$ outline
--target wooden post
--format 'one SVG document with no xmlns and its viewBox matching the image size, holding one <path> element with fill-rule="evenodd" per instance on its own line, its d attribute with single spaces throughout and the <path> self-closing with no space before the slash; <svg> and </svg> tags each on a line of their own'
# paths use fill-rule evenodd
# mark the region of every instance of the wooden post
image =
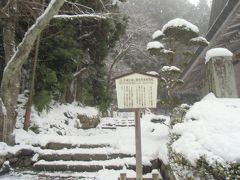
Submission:
<svg viewBox="0 0 240 180">
<path fill-rule="evenodd" d="M 135 140 L 136 156 L 136 180 L 142 180 L 142 160 L 141 143 L 141 131 L 140 118 L 141 114 L 140 113 L 140 109 L 136 109 L 135 112 Z"/>
<path fill-rule="evenodd" d="M 127 180 L 127 176 L 126 173 L 121 173 L 120 176 L 120 180 Z"/>
</svg>

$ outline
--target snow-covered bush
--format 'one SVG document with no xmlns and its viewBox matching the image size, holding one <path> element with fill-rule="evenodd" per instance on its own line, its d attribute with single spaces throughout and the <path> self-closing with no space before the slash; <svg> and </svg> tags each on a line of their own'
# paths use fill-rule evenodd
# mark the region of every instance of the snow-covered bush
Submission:
<svg viewBox="0 0 240 180">
<path fill-rule="evenodd" d="M 178 120 L 177 124 L 173 123 L 170 135 L 170 141 L 168 145 L 169 155 L 169 162 L 178 179 L 188 179 L 186 178 L 194 179 L 198 178 L 211 180 L 212 179 L 218 179 L 222 180 L 229 179 L 240 179 L 240 144 L 239 139 L 240 135 L 239 133 L 240 125 L 239 121 L 240 113 L 240 99 L 218 99 L 212 93 L 200 101 L 194 104 L 186 114 L 186 115 L 182 122 Z M 175 122 L 174 117 L 172 122 Z"/>
</svg>

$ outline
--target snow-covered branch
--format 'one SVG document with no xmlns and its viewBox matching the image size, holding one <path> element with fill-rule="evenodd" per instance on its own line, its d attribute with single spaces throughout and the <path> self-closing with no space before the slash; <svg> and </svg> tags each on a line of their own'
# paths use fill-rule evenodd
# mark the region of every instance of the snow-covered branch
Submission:
<svg viewBox="0 0 240 180">
<path fill-rule="evenodd" d="M 55 15 L 54 18 L 57 19 L 79 19 L 86 18 L 101 19 L 106 19 L 110 14 L 108 13 L 106 14 L 85 14 L 69 15 Z"/>
</svg>

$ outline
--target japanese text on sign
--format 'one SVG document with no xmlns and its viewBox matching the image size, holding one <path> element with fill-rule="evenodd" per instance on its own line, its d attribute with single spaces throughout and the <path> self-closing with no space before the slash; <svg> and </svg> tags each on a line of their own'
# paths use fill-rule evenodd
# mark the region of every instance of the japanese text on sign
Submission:
<svg viewBox="0 0 240 180">
<path fill-rule="evenodd" d="M 157 84 L 158 80 L 156 77 L 135 73 L 116 79 L 117 96 L 118 102 L 118 108 L 120 109 L 141 108 L 156 108 L 157 98 Z"/>
</svg>

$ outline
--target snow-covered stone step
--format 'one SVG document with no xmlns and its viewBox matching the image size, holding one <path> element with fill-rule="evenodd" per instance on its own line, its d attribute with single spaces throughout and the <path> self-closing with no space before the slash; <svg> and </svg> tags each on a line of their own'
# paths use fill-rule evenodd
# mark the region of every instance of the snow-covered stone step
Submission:
<svg viewBox="0 0 240 180">
<path fill-rule="evenodd" d="M 63 171 L 52 172 L 50 171 L 41 171 L 35 172 L 37 171 L 21 170 L 18 169 L 14 171 L 14 173 L 8 175 L 8 176 L 2 178 L 11 180 L 18 179 L 24 180 L 25 179 L 30 179 L 31 176 L 31 179 L 46 180 L 77 180 L 81 179 L 88 180 L 95 180 L 98 174 L 99 173 L 93 172 L 81 172 Z"/>
<path fill-rule="evenodd" d="M 128 125 L 120 124 L 115 125 L 118 127 L 134 127 L 136 125 Z"/>
<path fill-rule="evenodd" d="M 79 154 L 56 154 L 40 155 L 39 159 L 48 160 L 46 161 L 51 161 L 62 160 L 67 161 L 71 160 L 76 161 L 84 161 L 101 160 L 107 160 L 117 158 L 131 157 L 131 155 L 124 154 L 118 153 L 120 154 L 114 153 L 116 154 L 83 154 L 77 153 Z"/>
<path fill-rule="evenodd" d="M 96 172 L 103 169 L 107 169 L 120 170 L 126 167 L 127 169 L 131 169 L 135 170 L 135 158 L 131 157 L 133 158 L 124 158 L 120 159 L 120 158 L 102 161 L 61 161 L 63 160 L 57 161 L 49 161 L 41 160 L 37 162 L 33 165 L 34 170 L 43 171 L 65 171 L 86 172 Z M 151 172 L 152 168 L 151 167 L 151 163 L 149 162 L 145 162 L 143 166 L 143 173 L 145 174 Z"/>
<path fill-rule="evenodd" d="M 119 152 L 118 150 L 111 148 L 103 147 L 105 148 L 80 149 L 82 148 L 69 149 L 55 150 L 42 150 L 39 155 L 38 158 L 39 159 L 49 161 L 55 161 L 60 160 L 69 161 L 73 160 L 74 161 L 83 161 L 102 160 L 107 160 L 112 159 L 129 157 L 133 157 L 135 155 L 128 154 L 124 154 Z"/>
<path fill-rule="evenodd" d="M 65 172 L 67 171 L 61 172 L 50 172 L 42 171 L 44 172 L 39 172 L 37 175 L 39 180 L 71 180 L 96 180 L 97 173 L 95 172 L 71 172 L 73 171 Z"/>
<path fill-rule="evenodd" d="M 116 129 L 118 127 L 133 127 L 135 126 L 135 122 L 134 119 L 124 118 L 118 118 L 112 119 L 106 118 L 104 119 L 103 119 L 99 127 L 103 129 Z"/>
<path fill-rule="evenodd" d="M 117 129 L 116 126 L 102 126 L 101 129 L 109 129 L 113 130 Z"/>
<path fill-rule="evenodd" d="M 108 144 L 74 144 L 68 143 L 70 144 L 66 143 L 52 142 L 48 143 L 44 148 L 49 149 L 58 150 L 66 148 L 66 149 L 77 148 L 84 148 L 88 149 L 93 148 L 97 148 L 110 147 L 110 145 Z"/>
</svg>

